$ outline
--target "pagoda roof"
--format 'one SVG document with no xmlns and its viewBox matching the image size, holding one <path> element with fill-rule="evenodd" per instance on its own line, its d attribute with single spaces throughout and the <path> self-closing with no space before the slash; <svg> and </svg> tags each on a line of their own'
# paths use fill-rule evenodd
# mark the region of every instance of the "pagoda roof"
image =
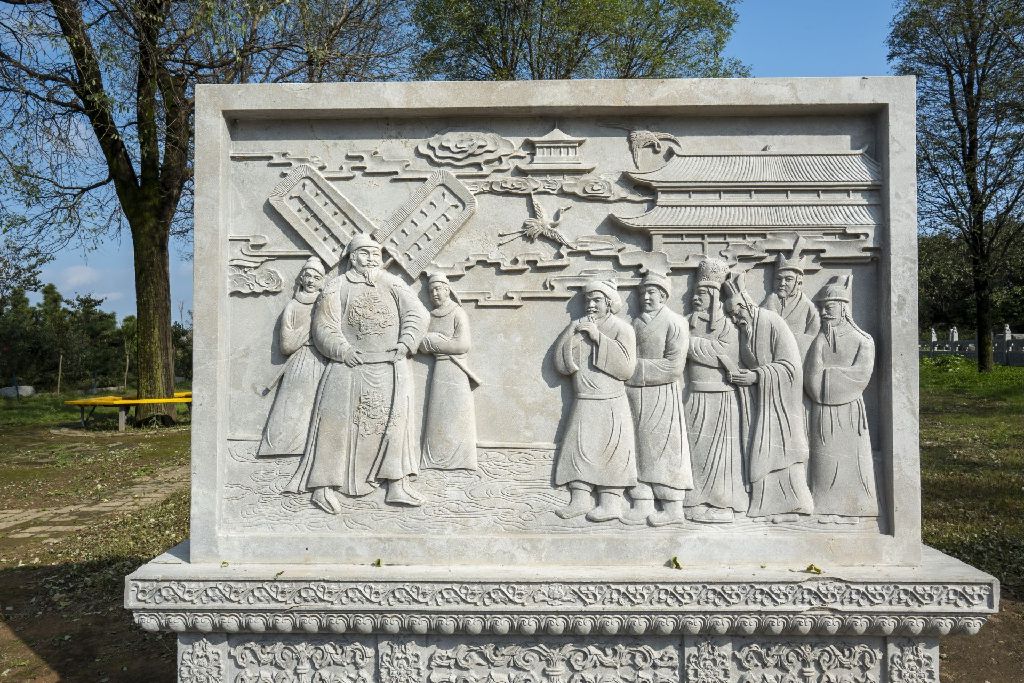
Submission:
<svg viewBox="0 0 1024 683">
<path fill-rule="evenodd" d="M 763 152 L 750 154 L 679 155 L 672 157 L 663 168 L 647 172 L 629 172 L 629 176 L 637 182 L 654 187 L 676 186 L 753 185 L 769 184 L 776 185 L 812 184 L 835 185 L 877 185 L 881 183 L 881 172 L 878 163 L 863 152 L 828 154 L 802 154 Z"/>
<path fill-rule="evenodd" d="M 879 207 L 868 205 L 732 205 L 712 206 L 704 205 L 656 206 L 647 213 L 632 217 L 613 216 L 616 220 L 628 228 L 647 230 L 657 229 L 716 228 L 746 227 L 751 228 L 840 227 L 851 226 L 875 226 L 881 222 Z"/>
</svg>

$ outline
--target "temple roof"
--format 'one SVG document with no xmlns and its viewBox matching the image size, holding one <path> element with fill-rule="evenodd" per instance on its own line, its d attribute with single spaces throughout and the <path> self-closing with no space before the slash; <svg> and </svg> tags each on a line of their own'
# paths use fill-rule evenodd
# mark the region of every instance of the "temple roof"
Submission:
<svg viewBox="0 0 1024 683">
<path fill-rule="evenodd" d="M 670 185 L 706 186 L 710 185 L 791 184 L 829 184 L 876 185 L 881 183 L 881 173 L 877 162 L 862 152 L 838 154 L 789 154 L 762 152 L 753 154 L 688 155 L 672 157 L 663 168 L 648 172 L 632 172 L 627 174 L 637 182 L 656 187 Z"/>
<path fill-rule="evenodd" d="M 656 206 L 647 213 L 632 217 L 613 216 L 616 220 L 628 227 L 642 229 L 717 228 L 743 227 L 760 228 L 874 226 L 881 222 L 879 207 L 867 205 L 728 205 L 719 206 L 690 205 L 686 206 Z"/>
</svg>

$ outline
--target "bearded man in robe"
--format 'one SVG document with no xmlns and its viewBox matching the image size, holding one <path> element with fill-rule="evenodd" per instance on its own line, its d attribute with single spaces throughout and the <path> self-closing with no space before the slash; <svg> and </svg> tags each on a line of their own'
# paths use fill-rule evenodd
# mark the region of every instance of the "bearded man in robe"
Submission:
<svg viewBox="0 0 1024 683">
<path fill-rule="evenodd" d="M 778 522 L 794 521 L 813 512 L 813 501 L 807 483 L 808 450 L 802 399 L 803 378 L 801 356 L 795 338 L 784 320 L 775 312 L 757 307 L 743 286 L 741 275 L 735 274 L 722 287 L 724 310 L 739 330 L 741 368 L 729 371 L 728 380 L 741 389 L 741 420 L 747 440 L 746 448 L 751 495 L 748 516 Z"/>
<path fill-rule="evenodd" d="M 355 234 L 347 248 L 348 270 L 330 281 L 324 288 L 313 312 L 312 337 L 319 351 L 329 360 L 318 389 L 305 455 L 289 487 L 299 491 L 312 490 L 312 503 L 334 515 L 342 510 L 336 492 L 349 496 L 365 496 L 385 484 L 385 503 L 415 507 L 423 502 L 411 487 L 411 478 L 417 474 L 419 451 L 413 419 L 413 380 L 407 357 L 418 348 L 430 316 L 411 289 L 399 279 L 381 269 L 381 246 L 367 235 Z"/>
<path fill-rule="evenodd" d="M 805 357 L 811 342 L 817 334 L 820 326 L 818 309 L 804 291 L 804 271 L 802 259 L 796 246 L 792 255 L 787 259 L 780 253 L 777 258 L 774 279 L 774 290 L 767 295 L 761 304 L 762 308 L 775 312 L 781 316 L 793 334 L 801 354 L 801 361 Z"/>
<path fill-rule="evenodd" d="M 851 302 L 850 277 L 843 282 L 836 277 L 815 297 L 821 312 L 822 328 L 810 347 L 805 363 L 804 380 L 805 391 L 812 401 L 809 435 L 810 459 L 810 486 L 819 523 L 855 523 L 859 517 L 878 517 L 878 511 L 872 450 L 863 395 L 873 372 L 875 352 L 873 338 L 854 324 L 850 310 Z"/>
<path fill-rule="evenodd" d="M 642 313 L 632 321 L 637 347 L 636 369 L 627 383 L 627 394 L 632 411 L 637 440 L 637 472 L 638 484 L 629 490 L 633 505 L 624 522 L 660 526 L 685 519 L 683 500 L 687 492 L 693 485 L 683 397 L 683 383 L 689 338 L 688 322 L 665 305 L 671 293 L 671 281 L 664 275 L 649 272 L 640 283 Z M 657 499 L 662 508 L 659 512 L 654 506 Z"/>
<path fill-rule="evenodd" d="M 736 327 L 723 312 L 720 289 L 728 274 L 728 264 L 718 259 L 706 258 L 699 263 L 693 299 L 694 312 L 689 316 L 690 336 L 686 390 L 687 427 L 690 436 L 694 486 L 684 500 L 688 517 L 694 521 L 713 523 L 733 522 L 736 515 L 747 512 L 749 500 L 740 430 L 740 418 L 736 387 L 728 381 L 728 368 L 739 368 L 739 339 Z"/>
<path fill-rule="evenodd" d="M 575 397 L 555 464 L 555 484 L 570 489 L 570 503 L 556 513 L 565 520 L 585 514 L 589 521 L 599 522 L 623 518 L 623 492 L 637 484 L 634 426 L 624 382 L 633 376 L 636 365 L 636 341 L 632 326 L 615 315 L 623 306 L 614 281 L 596 280 L 585 285 L 586 317 L 569 323 L 554 346 L 554 363 L 558 372 L 572 378 Z M 597 494 L 597 505 L 592 501 L 595 490 Z"/>
<path fill-rule="evenodd" d="M 281 353 L 289 357 L 276 380 L 277 390 L 258 448 L 258 455 L 301 455 L 305 449 L 309 424 L 317 388 L 326 361 L 311 343 L 311 326 L 313 307 L 323 285 L 325 269 L 321 260 L 315 256 L 308 259 L 300 271 L 293 297 L 286 305 L 280 317 L 278 330 Z"/>
<path fill-rule="evenodd" d="M 432 306 L 428 330 L 420 344 L 419 352 L 434 354 L 435 360 L 430 379 L 422 447 L 422 467 L 429 469 L 451 470 L 458 469 L 477 470 L 475 409 L 471 388 L 479 382 L 466 363 L 471 343 L 469 323 L 466 312 L 452 294 L 448 278 L 443 273 L 429 276 L 428 285 Z"/>
</svg>

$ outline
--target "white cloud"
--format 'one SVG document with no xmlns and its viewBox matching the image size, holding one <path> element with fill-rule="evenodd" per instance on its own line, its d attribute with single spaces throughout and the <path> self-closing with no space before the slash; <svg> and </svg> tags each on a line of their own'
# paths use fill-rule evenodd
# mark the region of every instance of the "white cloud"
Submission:
<svg viewBox="0 0 1024 683">
<path fill-rule="evenodd" d="M 97 269 L 84 265 L 75 265 L 64 268 L 58 276 L 62 289 L 78 289 L 91 285 L 100 281 L 102 277 L 101 272 Z"/>
<path fill-rule="evenodd" d="M 103 299 L 107 303 L 124 300 L 125 294 L 119 291 L 113 291 L 111 292 L 105 292 L 94 295 L 98 298 Z"/>
</svg>

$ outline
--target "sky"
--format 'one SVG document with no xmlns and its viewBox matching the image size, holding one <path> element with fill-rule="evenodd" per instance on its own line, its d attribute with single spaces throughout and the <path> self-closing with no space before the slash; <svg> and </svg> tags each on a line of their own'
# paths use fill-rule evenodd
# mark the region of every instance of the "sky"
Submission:
<svg viewBox="0 0 1024 683">
<path fill-rule="evenodd" d="M 885 42 L 893 13 L 893 0 L 742 0 L 738 7 L 739 19 L 726 53 L 748 64 L 754 77 L 792 77 L 886 75 L 890 73 L 886 60 Z M 97 249 L 87 252 L 72 249 L 62 253 L 42 270 L 43 282 L 53 282 L 64 296 L 70 298 L 77 294 L 91 294 L 105 299 L 104 309 L 117 313 L 119 319 L 135 313 L 134 279 L 130 235 L 124 234 L 109 239 Z M 182 320 L 192 308 L 192 283 L 191 242 L 178 241 L 172 245 L 171 278 L 173 320 Z"/>
</svg>

